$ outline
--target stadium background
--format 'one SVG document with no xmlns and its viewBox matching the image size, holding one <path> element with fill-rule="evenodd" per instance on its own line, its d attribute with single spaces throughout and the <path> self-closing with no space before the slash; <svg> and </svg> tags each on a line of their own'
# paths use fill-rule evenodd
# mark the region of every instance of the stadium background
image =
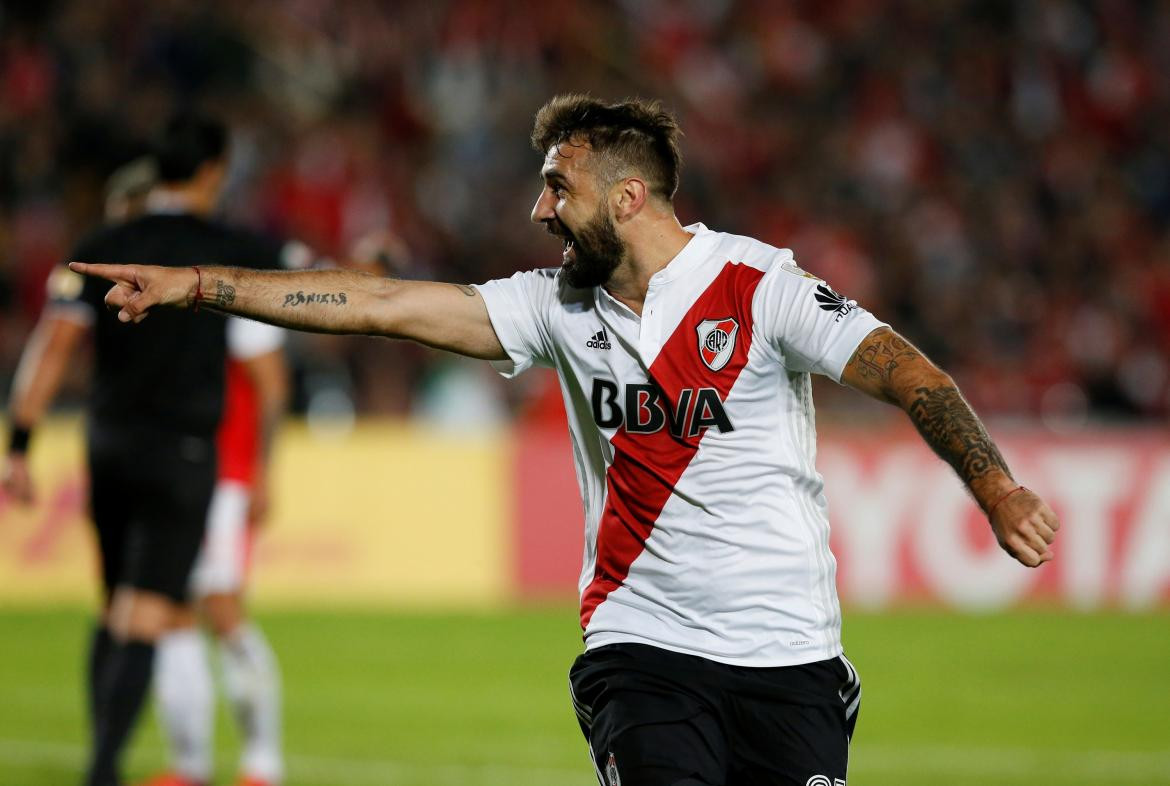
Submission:
<svg viewBox="0 0 1170 786">
<path fill-rule="evenodd" d="M 338 257 L 367 230 L 390 226 L 409 248 L 408 276 L 474 282 L 557 261 L 544 232 L 527 224 L 539 157 L 526 144 L 532 113 L 553 92 L 662 96 L 687 131 L 679 216 L 795 249 L 799 262 L 898 327 L 952 373 L 997 437 L 1017 474 L 1051 501 L 1066 523 L 1054 564 L 1030 573 L 1001 557 L 958 485 L 887 409 L 826 383 L 816 389 L 849 649 L 867 684 L 850 781 L 865 784 L 1170 783 L 1170 677 L 1170 446 L 1170 3 L 1151 0 L 982 2 L 490 2 L 70 2 L 0 3 L 0 380 L 8 390 L 18 354 L 43 301 L 44 278 L 98 218 L 103 177 L 134 154 L 173 108 L 194 102 L 231 120 L 235 153 L 225 216 Z M 564 670 L 579 647 L 572 596 L 580 548 L 579 509 L 553 380 L 537 372 L 506 386 L 485 368 L 407 345 L 357 338 L 295 337 L 297 411 L 276 457 L 276 515 L 257 552 L 254 598 L 286 669 L 291 784 L 588 783 L 593 779 L 564 697 Z M 0 503 L 0 782 L 51 785 L 74 778 L 83 734 L 79 676 L 84 620 L 94 592 L 75 413 L 86 397 L 82 361 L 61 398 L 61 418 L 40 431 L 34 451 L 43 495 L 32 512 Z M 131 762 L 140 775 L 161 762 L 159 735 L 144 723 Z"/>
</svg>

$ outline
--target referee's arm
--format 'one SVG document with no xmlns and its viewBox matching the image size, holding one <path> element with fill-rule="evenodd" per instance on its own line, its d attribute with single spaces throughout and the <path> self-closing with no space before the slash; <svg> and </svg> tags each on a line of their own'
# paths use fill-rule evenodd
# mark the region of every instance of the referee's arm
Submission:
<svg viewBox="0 0 1170 786">
<path fill-rule="evenodd" d="M 476 289 L 465 285 L 390 279 L 348 270 L 270 271 L 222 267 L 176 268 L 150 266 L 73 263 L 69 266 L 76 272 L 101 277 L 115 283 L 104 299 L 123 322 L 141 322 L 155 306 L 209 309 L 303 331 L 374 335 L 413 340 L 426 345 L 480 359 L 503 360 L 508 357 L 492 326 L 486 305 Z"/>
<path fill-rule="evenodd" d="M 981 422 L 949 376 L 935 365 L 907 340 L 888 327 L 873 330 L 860 344 L 842 373 L 842 382 L 875 398 L 901 407 L 908 415 L 927 444 L 955 470 L 988 517 L 1001 547 L 1024 565 L 1035 567 L 1053 558 L 1050 546 L 1060 525 L 1055 514 L 1037 495 L 1017 484 L 999 451 Z"/>
<path fill-rule="evenodd" d="M 35 490 L 26 458 L 32 431 L 49 407 L 58 391 L 76 347 L 88 331 L 88 325 L 47 307 L 24 347 L 15 377 L 9 403 L 10 440 L 0 479 L 6 493 L 14 500 L 26 504 L 34 502 Z"/>
</svg>

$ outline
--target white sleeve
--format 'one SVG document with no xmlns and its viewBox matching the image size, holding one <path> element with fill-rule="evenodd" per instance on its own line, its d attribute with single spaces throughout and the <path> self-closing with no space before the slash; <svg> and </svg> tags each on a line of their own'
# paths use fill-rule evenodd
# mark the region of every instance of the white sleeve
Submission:
<svg viewBox="0 0 1170 786">
<path fill-rule="evenodd" d="M 556 269 L 543 269 L 516 273 L 508 279 L 498 279 L 474 286 L 485 301 L 490 319 L 497 336 L 509 357 L 508 361 L 493 361 L 492 366 L 503 376 L 512 378 L 533 366 L 552 366 L 554 356 L 549 328 L 549 315 L 557 297 Z"/>
<path fill-rule="evenodd" d="M 756 331 L 775 351 L 786 368 L 795 371 L 819 373 L 839 382 L 844 368 L 863 339 L 874 330 L 886 325 L 852 300 L 837 293 L 825 282 L 801 270 L 792 260 L 790 251 L 782 250 L 786 258 L 777 260 L 763 277 L 754 296 L 753 309 Z"/>
<path fill-rule="evenodd" d="M 229 357 L 238 360 L 248 360 L 280 349 L 284 343 L 284 329 L 275 326 L 239 317 L 229 317 L 227 324 L 227 345 Z"/>
</svg>

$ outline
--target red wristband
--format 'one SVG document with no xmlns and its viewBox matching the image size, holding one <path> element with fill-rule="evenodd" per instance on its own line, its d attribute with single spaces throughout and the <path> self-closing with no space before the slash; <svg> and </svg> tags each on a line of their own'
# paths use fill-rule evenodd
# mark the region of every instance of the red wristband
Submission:
<svg viewBox="0 0 1170 786">
<path fill-rule="evenodd" d="M 203 295 L 201 285 L 201 272 L 198 266 L 192 266 L 197 276 L 197 285 L 192 304 L 193 311 L 197 312 L 199 309 L 199 305 L 203 298 Z"/>
<path fill-rule="evenodd" d="M 1011 496 L 1020 491 L 1027 491 L 1026 487 L 1020 485 L 1004 494 L 994 503 L 990 506 L 987 512 L 987 517 L 991 518 L 996 508 L 1004 501 Z"/>
</svg>

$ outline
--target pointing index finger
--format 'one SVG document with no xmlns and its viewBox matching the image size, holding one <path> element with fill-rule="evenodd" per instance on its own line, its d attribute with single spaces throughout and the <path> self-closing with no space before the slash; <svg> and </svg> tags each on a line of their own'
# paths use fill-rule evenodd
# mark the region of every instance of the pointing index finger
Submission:
<svg viewBox="0 0 1170 786">
<path fill-rule="evenodd" d="M 100 277 L 115 282 L 127 281 L 131 280 L 127 267 L 122 265 L 99 264 L 70 261 L 68 267 L 73 271 L 81 274 Z"/>
</svg>

